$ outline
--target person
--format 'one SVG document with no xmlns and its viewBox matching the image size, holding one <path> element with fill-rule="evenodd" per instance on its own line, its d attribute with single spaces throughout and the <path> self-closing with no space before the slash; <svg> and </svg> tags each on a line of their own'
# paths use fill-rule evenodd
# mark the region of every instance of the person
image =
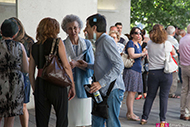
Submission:
<svg viewBox="0 0 190 127">
<path fill-rule="evenodd" d="M 29 64 L 27 58 L 26 52 L 23 45 L 19 42 L 14 41 L 13 38 L 16 37 L 19 29 L 17 23 L 9 19 L 7 19 L 2 23 L 1 28 L 2 39 L 0 45 L 0 52 L 1 50 L 0 57 L 1 60 L 0 65 L 0 113 L 0 125 L 3 117 L 4 119 L 4 127 L 13 127 L 14 125 L 14 117 L 18 115 L 22 115 L 23 113 L 24 90 L 24 81 L 23 76 L 21 70 L 26 73 L 28 72 L 29 68 Z"/>
<path fill-rule="evenodd" d="M 121 43 L 125 45 L 126 45 L 129 40 L 128 37 L 123 34 L 122 33 L 122 29 L 123 27 L 121 22 L 117 22 L 115 25 L 117 28 L 118 33 L 119 31 L 120 37 L 119 43 Z"/>
<path fill-rule="evenodd" d="M 69 126 L 87 126 L 91 125 L 91 102 L 92 102 L 91 98 L 87 98 L 87 96 L 84 87 L 85 84 L 89 84 L 91 82 L 89 82 L 91 78 L 93 75 L 93 70 L 89 69 L 83 70 L 78 66 L 79 64 L 77 60 L 83 59 L 84 60 L 88 63 L 94 64 L 94 56 L 91 43 L 89 40 L 84 39 L 79 36 L 79 34 L 83 26 L 83 24 L 81 20 L 78 16 L 74 15 L 70 14 L 72 15 L 66 15 L 63 19 L 61 24 L 63 31 L 67 33 L 68 37 L 64 40 L 67 56 L 71 59 L 70 64 L 72 68 L 75 85 L 75 87 L 76 95 L 74 99 L 69 102 L 68 116 L 69 122 Z"/>
<path fill-rule="evenodd" d="M 118 33 L 117 27 L 115 26 L 110 26 L 109 32 L 113 31 L 117 31 Z"/>
<path fill-rule="evenodd" d="M 24 92 L 25 90 L 24 96 L 25 94 L 24 98 L 23 111 L 23 115 L 21 115 L 19 116 L 22 127 L 28 127 L 29 115 L 27 108 L 27 103 L 29 103 L 30 99 L 30 87 L 29 74 L 27 73 L 23 73 L 24 79 Z M 19 27 L 19 31 L 17 35 L 14 39 L 16 41 L 20 42 L 24 45 L 27 55 L 29 61 L 30 49 L 32 45 L 33 43 L 34 45 L 34 40 L 28 35 L 26 33 L 24 29 L 23 25 L 19 19 L 15 17 L 11 17 L 10 19 L 14 21 L 16 21 L 16 23 L 17 23 Z"/>
<path fill-rule="evenodd" d="M 92 127 L 104 127 L 105 121 L 106 123 L 106 127 L 121 127 L 121 125 L 119 119 L 120 108 L 121 102 L 123 98 L 125 89 L 121 74 L 122 71 L 124 66 L 122 60 L 122 59 L 118 51 L 117 52 L 116 44 L 112 38 L 108 35 L 106 33 L 106 20 L 104 16 L 99 14 L 96 14 L 89 16 L 86 21 L 87 21 L 85 30 L 87 31 L 89 38 L 92 38 L 96 40 L 95 44 L 96 44 L 95 60 L 94 64 L 87 64 L 84 60 L 80 60 L 81 67 L 89 68 L 93 68 L 94 70 L 94 75 L 97 81 L 92 83 L 90 89 L 90 93 L 93 93 L 99 90 L 100 91 L 102 96 L 106 96 L 106 94 L 110 85 L 110 83 L 116 80 L 113 88 L 108 98 L 107 103 L 109 108 L 108 109 L 108 119 L 104 119 L 104 118 L 93 115 L 92 116 Z"/>
<path fill-rule="evenodd" d="M 140 92 L 138 92 L 138 96 L 134 99 L 137 100 L 142 99 L 143 96 L 145 100 L 146 96 L 147 96 L 147 84 L 148 70 L 148 60 L 146 55 L 141 61 L 142 71 L 143 88 L 143 94 Z M 144 29 L 140 31 L 142 32 L 141 37 L 141 38 L 139 42 L 141 46 L 141 50 L 144 52 L 148 51 L 146 50 L 147 42 L 144 41 L 146 32 Z"/>
<path fill-rule="evenodd" d="M 181 69 L 180 65 L 178 71 L 179 82 L 182 83 Z M 180 32 L 181 38 L 185 36 L 186 34 L 186 32 L 183 28 Z M 178 61 L 180 61 L 180 54 L 178 52 Z M 180 39 L 179 42 L 180 44 Z"/>
<path fill-rule="evenodd" d="M 175 55 L 175 51 L 170 42 L 167 41 L 167 33 L 163 26 L 159 24 L 157 24 L 153 26 L 153 30 L 150 37 L 151 40 L 147 43 L 147 47 L 149 59 L 149 66 L 148 83 L 148 87 L 147 96 L 144 103 L 143 110 L 142 118 L 140 124 L 146 124 L 147 122 L 148 117 L 152 107 L 153 102 L 156 96 L 158 90 L 160 87 L 160 94 L 159 92 L 160 102 L 160 112 L 159 114 L 161 123 L 165 123 L 166 121 L 166 117 L 168 98 L 170 87 L 172 83 L 172 74 L 168 73 L 164 73 L 164 65 L 166 57 L 166 53 L 168 53 L 172 52 L 172 55 Z"/>
<path fill-rule="evenodd" d="M 180 32 L 181 37 L 184 37 L 186 34 L 186 32 L 183 28 Z"/>
<path fill-rule="evenodd" d="M 146 55 L 146 52 L 142 52 L 141 47 L 142 46 L 138 43 L 141 38 L 141 29 L 138 27 L 133 27 L 130 32 L 130 39 L 125 48 L 125 53 L 129 55 L 130 58 L 134 59 L 135 62 L 131 68 L 126 68 L 125 66 L 123 73 L 123 78 L 127 94 L 126 101 L 127 111 L 126 116 L 128 120 L 140 121 L 139 117 L 134 114 L 133 109 L 133 105 L 136 92 L 142 92 L 143 90 L 143 86 L 141 68 L 141 58 Z"/>
<path fill-rule="evenodd" d="M 172 73 L 172 84 L 170 88 L 169 97 L 170 98 L 180 98 L 180 96 L 177 96 L 175 93 L 177 89 L 178 83 L 178 69 Z M 170 25 L 170 26 L 167 27 L 167 31 L 168 35 L 167 40 L 168 41 L 171 43 L 175 50 L 176 51 L 178 52 L 179 48 L 179 44 L 177 40 L 174 38 L 175 32 L 175 27 Z M 171 56 L 173 60 L 174 60 L 177 65 L 178 65 L 178 61 L 177 59 L 178 57 L 177 52 L 175 56 Z"/>
<path fill-rule="evenodd" d="M 0 34 L 0 41 L 2 39 L 2 35 Z M 1 33 L 1 30 L 0 32 Z"/>
<path fill-rule="evenodd" d="M 181 38 L 180 31 L 181 31 L 181 27 L 180 29 L 179 27 L 175 25 L 174 28 L 175 26 L 175 33 L 174 38 L 179 42 Z"/>
<path fill-rule="evenodd" d="M 60 31 L 60 27 L 59 24 L 56 19 L 55 19 L 48 17 L 43 19 L 42 19 L 38 25 L 36 33 L 36 37 L 37 43 L 33 44 L 32 47 L 30 56 L 29 67 L 29 77 L 32 88 L 34 92 L 35 105 L 36 125 L 38 127 L 48 127 L 48 124 L 51 110 L 51 106 L 53 105 L 56 115 L 56 127 L 67 127 L 68 125 L 67 108 L 68 110 L 68 100 L 71 100 L 75 95 L 75 88 L 71 68 L 66 56 L 66 55 L 65 47 L 61 39 L 58 43 L 58 55 L 61 61 L 62 62 L 66 72 L 69 76 L 72 82 L 72 84 L 69 89 L 67 94 L 67 88 L 65 87 L 56 86 L 55 84 L 42 79 L 41 74 L 42 70 L 39 69 L 42 69 L 46 61 L 45 59 L 45 55 L 49 55 L 52 45 L 54 39 L 56 39 Z M 36 79 L 35 80 L 36 66 L 38 70 L 38 75 Z"/>
<path fill-rule="evenodd" d="M 182 38 L 181 38 L 179 46 L 180 62 L 181 69 L 182 73 L 182 82 L 183 80 L 182 84 L 181 95 L 180 106 L 180 110 L 181 116 L 180 114 L 180 119 L 189 120 L 190 120 L 190 112 L 189 114 L 190 108 L 190 95 L 189 97 L 190 90 L 189 86 L 190 82 L 190 55 L 188 55 L 190 52 L 190 23 L 187 27 L 187 34 Z"/>
<path fill-rule="evenodd" d="M 119 33 L 116 31 L 111 31 L 109 32 L 109 36 L 111 36 L 114 40 L 117 45 L 117 49 L 119 53 L 120 54 L 121 54 L 125 46 L 122 44 L 117 42 L 121 39 L 120 38 Z"/>
</svg>

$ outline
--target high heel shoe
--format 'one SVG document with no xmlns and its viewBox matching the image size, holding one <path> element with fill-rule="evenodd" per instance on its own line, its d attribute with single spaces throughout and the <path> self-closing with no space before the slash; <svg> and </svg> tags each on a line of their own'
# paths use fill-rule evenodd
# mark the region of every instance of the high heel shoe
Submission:
<svg viewBox="0 0 190 127">
<path fill-rule="evenodd" d="M 142 99 L 142 95 L 138 95 L 135 99 L 135 100 L 139 100 Z"/>
<path fill-rule="evenodd" d="M 146 99 L 147 94 L 145 93 L 143 93 L 144 99 Z"/>
<path fill-rule="evenodd" d="M 147 122 L 147 120 L 143 119 L 141 119 L 140 123 L 141 125 L 145 125 Z"/>
</svg>

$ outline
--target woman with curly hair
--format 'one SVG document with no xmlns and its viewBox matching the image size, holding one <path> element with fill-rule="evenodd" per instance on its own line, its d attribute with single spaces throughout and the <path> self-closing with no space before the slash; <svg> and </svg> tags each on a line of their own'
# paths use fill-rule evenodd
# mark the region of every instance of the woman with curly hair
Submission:
<svg viewBox="0 0 190 127">
<path fill-rule="evenodd" d="M 67 88 L 58 86 L 55 84 L 47 81 L 41 78 L 42 73 L 42 69 L 46 61 L 45 56 L 49 55 L 53 43 L 55 39 L 57 40 L 58 35 L 60 31 L 60 27 L 59 24 L 56 19 L 49 18 L 45 18 L 40 21 L 40 22 L 37 28 L 37 33 L 36 37 L 37 43 L 33 44 L 30 56 L 29 72 L 29 76 L 32 88 L 34 92 L 35 104 L 35 109 L 36 121 L 37 127 L 48 127 L 49 119 L 51 111 L 51 107 L 53 106 L 55 111 L 57 120 L 56 121 L 56 127 L 67 127 L 68 125 L 68 119 L 67 115 L 68 109 L 68 100 L 71 100 L 75 95 L 75 88 L 73 78 L 72 71 L 66 56 L 66 52 L 65 47 L 61 39 L 58 43 L 57 54 L 61 61 L 65 70 L 69 76 L 72 82 L 72 84 L 67 93 Z M 35 80 L 35 76 L 36 66 L 38 70 L 38 75 L 36 79 Z"/>
<path fill-rule="evenodd" d="M 148 117 L 151 110 L 152 105 L 157 93 L 159 87 L 160 89 L 160 94 L 159 92 L 160 102 L 160 114 L 159 112 L 160 117 L 160 121 L 161 123 L 165 123 L 166 119 L 165 115 L 167 111 L 167 107 L 169 91 L 172 83 L 172 74 L 168 73 L 164 73 L 164 65 L 166 57 L 165 54 L 168 53 L 172 52 L 172 55 L 176 54 L 175 53 L 175 51 L 172 46 L 170 42 L 166 41 L 167 39 L 167 34 L 165 30 L 162 25 L 158 24 L 157 24 L 153 26 L 153 30 L 151 35 L 150 38 L 151 40 L 148 42 L 147 47 L 149 58 L 149 65 L 148 84 L 148 88 L 147 95 L 146 99 L 144 103 L 142 119 L 141 120 L 141 124 L 146 124 L 147 122 Z"/>
</svg>

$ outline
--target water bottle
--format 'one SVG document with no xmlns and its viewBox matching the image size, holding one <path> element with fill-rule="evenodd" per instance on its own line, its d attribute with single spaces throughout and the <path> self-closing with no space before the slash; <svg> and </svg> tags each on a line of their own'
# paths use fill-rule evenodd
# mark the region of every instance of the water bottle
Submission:
<svg viewBox="0 0 190 127">
<path fill-rule="evenodd" d="M 103 100 L 101 95 L 99 91 L 97 91 L 93 93 L 95 99 L 97 103 L 101 103 Z"/>
<path fill-rule="evenodd" d="M 101 95 L 99 91 L 97 91 L 93 93 L 95 99 L 97 103 L 101 103 L 103 100 Z M 90 90 L 90 88 L 86 85 L 84 86 L 87 92 L 91 91 Z"/>
</svg>

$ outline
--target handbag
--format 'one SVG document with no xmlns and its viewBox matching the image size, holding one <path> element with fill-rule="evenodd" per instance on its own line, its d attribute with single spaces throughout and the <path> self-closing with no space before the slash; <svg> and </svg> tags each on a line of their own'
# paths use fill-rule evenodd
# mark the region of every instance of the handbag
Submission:
<svg viewBox="0 0 190 127">
<path fill-rule="evenodd" d="M 115 80 L 112 82 L 111 83 L 108 89 L 106 96 L 102 96 L 101 94 L 103 101 L 101 103 L 97 103 L 94 97 L 94 95 L 87 92 L 85 88 L 85 90 L 87 94 L 88 97 L 92 97 L 93 99 L 93 106 L 91 114 L 95 116 L 101 117 L 105 119 L 108 119 L 108 115 L 109 117 L 108 112 L 109 114 L 108 109 L 109 107 L 107 103 L 107 100 L 112 89 L 114 85 L 116 80 Z M 87 86 L 89 87 L 92 86 L 88 84 Z"/>
<path fill-rule="evenodd" d="M 165 53 L 165 58 L 166 56 L 165 63 L 164 72 L 167 73 L 171 73 L 177 70 L 178 68 L 177 64 L 176 64 L 172 58 L 170 53 L 166 53 L 166 50 Z M 166 47 L 165 44 L 164 46 Z"/>
<path fill-rule="evenodd" d="M 64 87 L 71 86 L 72 84 L 72 82 L 70 78 L 66 72 L 63 66 L 62 67 L 62 63 L 61 61 L 58 57 L 57 54 L 58 46 L 60 39 L 59 37 L 58 39 L 54 39 L 52 45 L 50 54 L 47 56 L 45 56 L 46 60 L 46 62 L 44 66 L 42 71 L 42 75 L 41 78 L 54 84 L 58 86 Z M 56 46 L 54 54 L 53 51 L 55 46 Z"/>
<path fill-rule="evenodd" d="M 135 60 L 129 57 L 129 55 L 125 53 L 125 48 L 127 47 L 125 46 L 125 48 L 123 50 L 121 54 L 121 56 L 124 64 L 124 67 L 129 68 L 132 67 L 135 61 L 134 61 Z M 127 45 L 127 44 L 126 44 Z"/>
</svg>

